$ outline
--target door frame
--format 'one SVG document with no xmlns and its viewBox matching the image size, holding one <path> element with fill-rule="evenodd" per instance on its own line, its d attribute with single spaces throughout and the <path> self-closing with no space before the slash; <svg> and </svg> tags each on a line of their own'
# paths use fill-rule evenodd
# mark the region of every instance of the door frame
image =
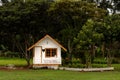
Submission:
<svg viewBox="0 0 120 80">
<path fill-rule="evenodd" d="M 42 65 L 42 46 L 36 46 L 34 47 L 34 51 L 33 58 L 35 55 L 35 47 L 39 47 L 41 50 L 40 52 L 41 56 L 40 54 L 41 62 L 40 62 Z"/>
</svg>

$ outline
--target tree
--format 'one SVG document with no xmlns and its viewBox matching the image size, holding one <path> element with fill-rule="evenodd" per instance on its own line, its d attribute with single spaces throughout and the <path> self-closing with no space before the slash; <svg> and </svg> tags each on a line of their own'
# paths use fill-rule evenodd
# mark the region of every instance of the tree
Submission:
<svg viewBox="0 0 120 80">
<path fill-rule="evenodd" d="M 21 1 L 17 2 L 13 2 L 6 4 L 1 7 L 0 8 L 0 25 L 1 23 L 0 27 L 1 29 L 0 38 L 1 36 L 3 40 L 0 43 L 3 44 L 8 47 L 9 50 L 14 52 L 18 52 L 26 59 L 28 67 L 30 64 L 30 54 L 27 50 L 28 47 L 33 44 L 35 40 L 39 40 L 37 39 L 41 37 L 41 36 L 45 34 L 45 33 L 41 35 L 42 34 L 39 34 L 43 32 L 43 28 L 47 27 L 46 26 L 46 23 L 45 25 L 41 22 L 45 21 L 46 17 L 46 12 L 48 8 L 48 3 L 42 2 L 27 2 L 25 3 Z M 34 37 L 35 36 L 37 37 Z"/>
<path fill-rule="evenodd" d="M 0 44 L 2 44 L 6 47 L 8 47 L 8 50 L 19 52 L 23 55 L 29 65 L 30 58 L 29 56 L 29 52 L 27 52 L 27 47 L 31 45 L 45 34 L 49 34 L 56 37 L 58 39 L 68 48 L 70 56 L 74 51 L 74 44 L 73 42 L 74 38 L 81 29 L 88 19 L 92 19 L 100 22 L 105 15 L 105 11 L 101 9 L 96 8 L 96 5 L 90 3 L 79 1 L 68 1 L 48 2 L 42 1 L 44 2 L 36 1 L 29 1 L 24 3 L 23 1 L 14 2 L 14 1 L 10 3 L 8 3 L 0 7 L 0 36 L 2 39 L 1 38 Z"/>
<path fill-rule="evenodd" d="M 74 42 L 76 43 L 76 48 L 78 52 L 79 50 L 79 55 L 82 49 L 83 54 L 84 53 L 86 60 L 86 67 L 91 67 L 92 58 L 94 58 L 95 52 L 95 45 L 99 43 L 98 42 L 102 39 L 103 35 L 102 33 L 99 33 L 95 31 L 96 27 L 95 28 L 95 24 L 90 18 L 82 28 L 82 31 L 81 29 L 77 36 L 78 37 L 74 38 Z"/>
<path fill-rule="evenodd" d="M 84 24 L 86 23 L 87 19 L 91 19 L 90 18 L 98 21 L 102 19 L 104 17 L 105 13 L 105 11 L 101 9 L 96 8 L 96 4 L 95 6 L 94 4 L 81 1 L 74 1 L 66 0 L 68 1 L 63 1 L 53 2 L 51 5 L 49 10 L 47 11 L 49 11 L 49 15 L 53 18 L 53 22 L 55 21 L 57 23 L 61 23 L 58 25 L 61 30 L 59 33 L 60 37 L 59 36 L 60 40 L 61 40 L 65 43 L 63 44 L 66 45 L 68 49 L 68 54 L 71 56 L 72 56 L 73 51 L 74 47 L 74 43 L 72 42 L 74 38 L 81 29 Z M 69 57 L 71 61 L 73 59 L 70 57 Z M 62 34 L 62 38 L 61 36 Z"/>
<path fill-rule="evenodd" d="M 104 24 L 104 28 L 102 29 L 104 37 L 105 45 L 106 45 L 105 48 L 106 46 L 107 56 L 107 60 L 108 66 L 111 66 L 112 61 L 114 58 L 115 51 L 114 53 L 114 51 L 118 48 L 117 45 L 114 44 L 117 42 L 119 42 L 119 38 L 120 32 L 119 34 L 120 27 L 119 22 L 120 24 L 119 18 L 120 20 L 120 15 L 111 15 L 113 16 L 109 16 L 104 19 L 104 23 L 102 24 Z"/>
</svg>

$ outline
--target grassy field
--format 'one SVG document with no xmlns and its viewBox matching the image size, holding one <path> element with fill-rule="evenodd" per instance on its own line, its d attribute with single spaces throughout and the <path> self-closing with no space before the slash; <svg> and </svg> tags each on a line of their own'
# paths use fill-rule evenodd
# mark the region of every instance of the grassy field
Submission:
<svg viewBox="0 0 120 80">
<path fill-rule="evenodd" d="M 0 57 L 0 66 L 7 66 L 9 64 L 14 64 L 16 66 L 26 66 L 27 64 L 25 59 L 15 58 L 10 58 Z M 107 64 L 92 64 L 93 67 L 107 67 Z M 113 67 L 115 67 L 115 69 L 120 71 L 120 64 L 112 64 Z M 32 60 L 30 61 L 31 63 L 32 65 Z M 78 64 L 81 65 L 82 67 L 82 64 Z"/>
<path fill-rule="evenodd" d="M 120 64 L 113 64 L 113 65 L 116 69 L 115 71 L 101 72 L 76 72 L 72 71 L 58 70 L 40 70 L 42 69 L 38 70 L 27 69 L 19 70 L 6 70 L 0 69 L 0 80 L 120 80 L 120 68 Z M 24 59 L 12 58 L 0 58 L 0 66 L 4 66 L 10 64 L 14 64 L 16 66 L 24 66 L 26 65 L 26 61 Z M 105 65 L 107 64 L 102 64 Z M 117 70 L 118 68 L 119 70 Z M 32 64 L 32 61 L 31 62 Z"/>
<path fill-rule="evenodd" d="M 75 72 L 69 71 L 53 70 L 0 70 L 0 80 L 120 80 L 120 72 L 115 71 L 111 72 Z"/>
<path fill-rule="evenodd" d="M 26 60 L 22 58 L 23 59 L 19 58 L 12 58 L 0 57 L 0 66 L 5 66 L 9 64 L 14 64 L 16 66 L 26 66 L 27 64 Z M 32 63 L 32 58 L 30 61 L 31 65 Z"/>
<path fill-rule="evenodd" d="M 4 58 L 0 57 L 0 66 L 5 66 L 9 64 L 13 64 L 17 66 L 25 66 L 27 64 L 25 59 L 13 58 L 8 58 L 2 57 Z"/>
</svg>

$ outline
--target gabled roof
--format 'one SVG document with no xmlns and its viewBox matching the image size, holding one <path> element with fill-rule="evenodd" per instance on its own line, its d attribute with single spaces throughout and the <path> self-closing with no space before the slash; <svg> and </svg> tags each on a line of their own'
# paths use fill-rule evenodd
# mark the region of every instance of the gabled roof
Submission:
<svg viewBox="0 0 120 80">
<path fill-rule="evenodd" d="M 67 51 L 67 49 L 63 47 L 63 46 L 50 36 L 48 35 L 45 36 L 37 42 L 31 46 L 27 49 L 28 51 L 35 47 L 35 46 L 46 38 L 48 38 L 52 40 L 54 42 L 64 50 Z"/>
</svg>

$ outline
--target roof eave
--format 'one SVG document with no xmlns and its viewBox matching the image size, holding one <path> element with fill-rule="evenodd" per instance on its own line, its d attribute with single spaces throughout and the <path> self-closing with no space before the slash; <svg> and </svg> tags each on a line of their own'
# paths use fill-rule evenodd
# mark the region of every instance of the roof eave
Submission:
<svg viewBox="0 0 120 80">
<path fill-rule="evenodd" d="M 48 37 L 49 38 L 62 48 L 65 52 L 66 51 L 68 50 L 65 48 L 55 40 L 51 37 L 48 35 L 45 36 L 33 45 L 27 49 L 29 51 L 33 48 L 40 42 L 45 38 Z"/>
</svg>

